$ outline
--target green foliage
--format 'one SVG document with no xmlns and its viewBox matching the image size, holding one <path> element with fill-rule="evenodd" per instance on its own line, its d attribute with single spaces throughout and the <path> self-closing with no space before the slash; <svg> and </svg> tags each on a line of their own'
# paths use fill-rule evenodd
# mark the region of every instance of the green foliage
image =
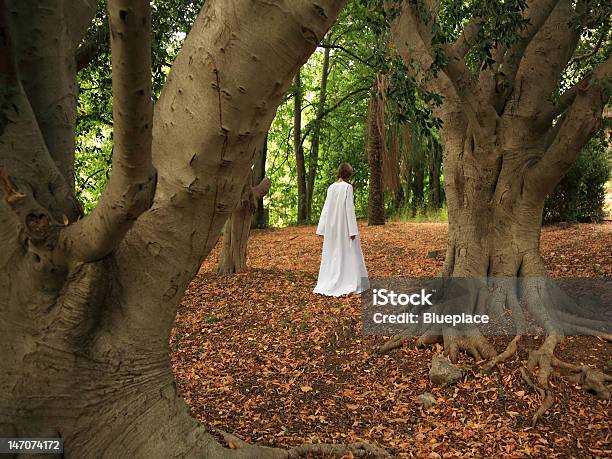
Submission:
<svg viewBox="0 0 612 459">
<path fill-rule="evenodd" d="M 365 85 L 359 70 L 364 70 L 356 65 L 354 60 L 340 51 L 332 50 L 331 68 L 328 83 L 328 107 L 333 107 L 346 97 L 346 100 L 322 119 L 320 145 L 320 159 L 315 182 L 315 192 L 313 196 L 313 215 L 318 215 L 325 199 L 327 186 L 336 180 L 336 168 L 340 162 L 346 161 L 353 165 L 355 172 L 353 184 L 355 190 L 357 214 L 363 216 L 367 211 L 367 162 L 365 156 L 365 116 L 368 104 L 370 78 Z M 292 91 L 289 91 L 286 99 L 280 107 L 269 131 L 268 146 L 267 176 L 273 181 L 270 193 L 265 199 L 265 204 L 269 209 L 271 226 L 285 226 L 295 223 L 297 216 L 296 170 L 292 139 L 293 106 Z M 303 93 L 303 103 L 302 124 L 304 133 L 315 119 L 318 102 L 323 50 L 318 50 L 304 66 L 301 72 L 301 81 Z M 311 137 L 304 141 L 304 148 L 307 156 L 311 148 Z M 356 89 L 364 89 L 356 93 Z"/>
<path fill-rule="evenodd" d="M 435 222 L 448 222 L 448 211 L 445 205 L 440 209 L 433 209 L 429 207 L 420 207 L 414 215 L 412 211 L 409 207 L 404 207 L 392 215 L 389 220 L 392 221 L 416 223 Z"/>
<path fill-rule="evenodd" d="M 444 211 L 432 217 L 429 172 L 433 152 L 440 148 L 439 134 L 440 122 L 433 114 L 434 108 L 444 102 L 440 96 L 425 90 L 391 45 L 389 24 L 399 12 L 400 0 L 350 0 L 342 11 L 338 21 L 325 39 L 325 44 L 331 47 L 331 61 L 325 115 L 321 121 L 319 159 L 314 191 L 312 215 L 315 221 L 323 204 L 328 186 L 335 181 L 337 164 L 344 161 L 351 163 L 355 171 L 353 182 L 358 218 L 367 215 L 368 169 L 366 153 L 366 123 L 371 89 L 378 74 L 384 74 L 387 83 L 385 120 L 387 129 L 409 125 L 414 133 L 405 165 L 424 170 L 423 197 L 416 201 L 409 188 L 404 169 L 400 172 L 402 192 L 386 198 L 388 210 L 398 219 L 444 219 Z M 80 95 L 78 103 L 77 146 L 75 167 L 77 194 L 87 212 L 94 207 L 110 175 L 112 151 L 112 105 L 109 43 L 104 42 L 88 67 L 79 72 Z M 441 45 L 455 41 L 471 20 L 480 26 L 476 43 L 464 60 L 473 72 L 494 65 L 490 50 L 497 45 L 512 46 L 528 23 L 523 17 L 526 0 L 442 0 L 436 19 L 427 11 L 423 0 L 402 0 L 415 2 L 431 29 L 436 55 L 431 70 L 434 74 L 447 63 Z M 272 225 L 283 226 L 295 223 L 297 215 L 297 180 L 292 138 L 293 120 L 293 93 L 291 89 L 278 110 L 268 136 L 268 157 L 266 174 L 273 180 L 270 193 L 265 199 Z M 547 219 L 588 220 L 601 218 L 600 196 L 603 165 L 610 153 L 595 140 L 585 149 L 576 166 L 547 201 Z M 158 98 L 173 61 L 204 0 L 152 0 L 152 43 L 154 99 Z M 573 25 L 588 22 L 574 58 L 567 67 L 553 98 L 578 82 L 610 53 L 610 18 L 606 1 L 589 2 L 593 6 L 577 16 Z M 319 48 L 301 70 L 303 95 L 302 130 L 312 133 L 319 97 L 323 50 Z M 105 0 L 101 0 L 94 24 L 84 41 L 92 40 L 106 21 Z M 303 143 L 307 164 L 312 146 L 312 139 L 309 135 Z M 0 101 L 7 98 L 0 94 Z"/>
<path fill-rule="evenodd" d="M 475 43 L 467 58 L 467 63 L 475 70 L 493 65 L 494 61 L 491 54 L 491 50 L 498 46 L 511 47 L 517 40 L 520 34 L 529 22 L 523 17 L 527 4 L 526 0 L 475 0 L 463 1 L 445 0 L 440 2 L 440 8 L 436 17 L 432 18 L 430 12 L 426 10 L 425 2 L 421 0 L 414 0 L 419 7 L 420 16 L 431 25 L 432 33 L 432 41 L 433 45 L 455 42 L 469 22 L 473 21 L 479 28 Z M 438 52 L 432 70 L 437 71 L 447 62 L 443 52 Z"/>
<path fill-rule="evenodd" d="M 605 185 L 610 176 L 611 149 L 606 141 L 604 133 L 600 133 L 589 142 L 582 151 L 576 163 L 559 184 L 551 195 L 546 199 L 543 216 L 545 223 L 564 221 L 597 222 L 604 218 Z"/>
<path fill-rule="evenodd" d="M 90 211 L 96 204 L 105 187 L 111 171 L 112 143 L 112 83 L 110 57 L 110 44 L 106 38 L 98 44 L 98 51 L 93 57 L 89 65 L 79 72 L 78 79 L 80 90 L 77 109 L 77 131 L 75 161 L 75 180 L 77 196 L 86 212 Z M 204 0 L 156 0 L 152 3 L 152 87 L 154 99 L 158 98 L 173 61 Z M 84 39 L 83 43 L 95 41 L 98 30 L 107 28 L 106 1 L 101 0 L 92 26 Z"/>
<path fill-rule="evenodd" d="M 355 173 L 353 180 L 356 210 L 359 218 L 367 216 L 368 181 L 368 166 L 366 154 L 366 124 L 371 88 L 378 74 L 385 74 L 388 87 L 386 93 L 386 119 L 389 124 L 409 123 L 431 136 L 437 136 L 439 121 L 433 114 L 432 109 L 443 101 L 438 95 L 425 91 L 411 74 L 392 46 L 389 25 L 394 12 L 384 10 L 382 0 L 353 0 L 347 4 L 335 26 L 325 39 L 332 48 L 330 73 L 328 83 L 327 115 L 322 119 L 319 161 L 314 191 L 312 215 L 315 221 L 325 200 L 327 187 L 336 180 L 336 169 L 339 163 L 346 161 L 353 166 Z M 290 91 L 288 98 L 279 108 L 269 134 L 268 175 L 272 180 L 272 191 L 265 201 L 270 210 L 270 222 L 277 227 L 295 223 L 297 210 L 296 174 L 292 140 L 293 105 Z M 304 102 L 302 117 L 303 133 L 315 121 L 315 108 L 318 103 L 322 58 L 322 50 L 318 50 L 303 67 L 301 76 Z M 311 139 L 307 138 L 303 144 L 307 163 L 310 152 Z"/>
</svg>

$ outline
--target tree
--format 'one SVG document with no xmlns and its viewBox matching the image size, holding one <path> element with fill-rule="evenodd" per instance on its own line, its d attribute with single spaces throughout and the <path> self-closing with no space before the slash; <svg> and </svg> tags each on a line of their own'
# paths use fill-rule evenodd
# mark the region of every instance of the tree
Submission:
<svg viewBox="0 0 612 459">
<path fill-rule="evenodd" d="M 367 153 L 369 168 L 368 225 L 383 225 L 385 221 L 384 192 L 383 183 L 383 158 L 385 155 L 386 145 L 384 115 L 384 77 L 381 75 L 377 75 L 377 80 L 372 91 L 368 115 L 368 128 Z"/>
<path fill-rule="evenodd" d="M 253 173 L 253 178 L 252 185 L 254 186 L 261 182 L 266 176 L 267 147 L 268 141 L 268 133 L 266 135 L 261 152 L 254 166 Z M 255 213 L 252 224 L 252 227 L 261 229 L 269 227 L 267 208 L 265 210 L 263 195 L 257 201 Z"/>
<path fill-rule="evenodd" d="M 327 90 L 330 65 L 330 48 L 326 47 L 324 51 L 321 75 L 321 81 L 320 85 L 319 98 L 314 126 L 312 130 L 312 135 L 311 148 L 306 175 L 307 180 L 306 185 L 306 221 L 312 221 L 312 205 L 316 175 L 318 166 L 320 145 L 321 127 L 326 111 Z"/>
<path fill-rule="evenodd" d="M 434 209 L 440 209 L 442 206 L 442 191 L 440 179 L 441 179 L 442 155 L 442 149 L 438 141 L 431 143 L 429 166 L 429 186 L 431 197 L 431 204 Z"/>
<path fill-rule="evenodd" d="M 298 225 L 307 223 L 307 211 L 306 207 L 307 199 L 307 195 L 306 168 L 304 150 L 302 139 L 302 95 L 301 72 L 299 69 L 294 78 L 294 109 L 293 140 L 295 161 L 297 172 L 298 213 L 297 218 Z"/>
<path fill-rule="evenodd" d="M 294 150 L 297 173 L 298 191 L 298 224 L 309 223 L 312 219 L 312 204 L 319 157 L 321 130 L 324 117 L 332 110 L 326 108 L 328 79 L 330 71 L 330 56 L 331 48 L 323 43 L 324 47 L 318 101 L 314 120 L 302 130 L 303 103 L 302 98 L 303 90 L 299 71 L 294 82 Z M 304 145 L 308 137 L 312 135 L 310 152 L 306 157 Z"/>
<path fill-rule="evenodd" d="M 344 4 L 336 0 L 269 2 L 207 0 L 177 58 L 153 113 L 151 92 L 150 23 L 148 0 L 109 0 L 112 59 L 114 140 L 112 173 L 107 187 L 94 211 L 82 218 L 70 182 L 76 87 L 74 75 L 76 47 L 95 11 L 94 1 L 47 1 L 44 6 L 47 14 L 36 14 L 41 2 L 0 1 L 0 73 L 10 90 L 3 90 L 0 153 L 2 180 L 0 204 L 0 341 L 5 353 L 0 372 L 0 435 L 7 437 L 64 437 L 66 457 L 108 456 L 165 457 L 296 457 L 310 450 L 344 454 L 367 451 L 368 445 L 318 445 L 290 450 L 251 447 L 230 436 L 230 449 L 224 447 L 192 418 L 176 390 L 168 355 L 168 342 L 180 297 L 213 245 L 236 203 L 276 110 L 297 69 L 311 55 Z M 43 102 L 65 100 L 50 113 Z"/>
<path fill-rule="evenodd" d="M 530 312 L 542 319 L 540 305 L 564 304 L 568 301 L 552 282 L 546 282 L 547 272 L 539 252 L 539 240 L 544 200 L 575 161 L 582 147 L 600 127 L 602 109 L 608 100 L 612 62 L 608 52 L 609 11 L 604 2 L 557 0 L 532 0 L 510 4 L 494 2 L 433 2 L 391 1 L 389 13 L 395 17 L 393 31 L 398 52 L 403 58 L 407 68 L 426 89 L 445 97 L 434 113 L 442 120 L 441 137 L 444 158 L 445 188 L 449 218 L 449 237 L 443 276 L 463 278 L 506 279 L 485 297 L 473 295 L 474 306 L 486 297 L 486 308 L 494 314 L 507 309 L 520 316 L 520 299 Z M 533 418 L 534 424 L 552 403 L 553 395 L 548 380 L 553 368 L 567 368 L 576 373 L 586 389 L 595 391 L 600 397 L 609 398 L 611 393 L 604 384 L 608 377 L 595 370 L 562 362 L 552 354 L 562 335 L 594 330 L 595 325 L 568 316 L 562 325 L 541 321 L 548 334 L 540 350 L 530 350 L 525 376 L 543 393 L 543 405 Z M 500 355 L 481 334 L 456 334 L 438 325 L 420 338 L 419 344 L 443 343 L 452 360 L 457 361 L 457 351 L 466 351 L 478 359 L 488 359 L 491 368 L 516 352 L 521 332 Z M 384 346 L 383 351 L 396 347 L 407 337 L 401 333 Z M 519 290 L 518 277 L 542 284 Z M 603 47 L 596 37 L 604 33 Z M 539 368 L 537 378 L 531 374 Z"/>
<path fill-rule="evenodd" d="M 257 209 L 259 201 L 268 193 L 271 183 L 269 178 L 265 177 L 255 186 L 251 185 L 252 179 L 250 176 L 243 189 L 240 200 L 238 204 L 227 221 L 223 231 L 223 241 L 222 248 L 216 273 L 225 275 L 245 272 L 247 269 L 247 247 L 253 216 Z"/>
</svg>

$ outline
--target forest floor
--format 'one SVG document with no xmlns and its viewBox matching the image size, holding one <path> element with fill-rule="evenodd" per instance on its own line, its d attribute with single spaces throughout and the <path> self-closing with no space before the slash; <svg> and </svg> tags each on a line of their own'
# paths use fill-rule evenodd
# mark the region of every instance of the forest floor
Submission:
<svg viewBox="0 0 612 459">
<path fill-rule="evenodd" d="M 451 387 L 434 387 L 427 378 L 431 357 L 442 352 L 441 346 L 416 351 L 413 340 L 399 350 L 367 361 L 369 354 L 384 341 L 382 337 L 361 336 L 360 298 L 330 298 L 311 294 L 317 277 L 321 243 L 312 226 L 255 231 L 250 241 L 249 273 L 231 276 L 215 275 L 219 244 L 188 289 L 177 314 L 177 322 L 169 345 L 178 386 L 196 417 L 212 430 L 219 429 L 231 432 L 249 442 L 263 445 L 294 446 L 306 442 L 349 442 L 363 439 L 391 450 L 394 457 L 612 457 L 612 431 L 610 427 L 610 402 L 597 400 L 563 377 L 552 379 L 558 401 L 533 429 L 530 425 L 531 417 L 539 405 L 539 396 L 523 382 L 518 370 L 527 358 L 525 350 L 488 376 L 473 368 L 461 382 Z M 445 248 L 447 228 L 445 223 L 391 223 L 381 227 L 360 226 L 363 250 L 370 276 L 435 276 L 443 262 L 443 256 L 427 258 L 428 251 Z M 546 227 L 542 234 L 542 252 L 552 276 L 612 276 L 612 223 L 572 225 L 568 228 Z M 612 372 L 612 345 L 591 337 L 567 338 L 557 349 L 557 356 L 574 362 L 595 365 L 608 372 Z M 433 408 L 425 412 L 415 398 L 428 390 L 438 399 Z M 503 350 L 504 339 L 496 341 L 497 350 Z M 535 348 L 539 340 L 533 339 L 525 344 Z M 466 357 L 462 365 L 474 364 Z"/>
</svg>

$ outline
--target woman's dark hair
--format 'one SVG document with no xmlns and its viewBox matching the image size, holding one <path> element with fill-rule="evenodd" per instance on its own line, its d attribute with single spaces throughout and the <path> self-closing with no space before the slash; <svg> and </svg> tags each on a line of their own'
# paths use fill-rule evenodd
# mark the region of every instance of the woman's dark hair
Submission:
<svg viewBox="0 0 612 459">
<path fill-rule="evenodd" d="M 345 181 L 349 181 L 353 174 L 353 169 L 351 165 L 345 162 L 344 162 L 339 165 L 339 166 L 337 170 L 337 177 Z"/>
</svg>

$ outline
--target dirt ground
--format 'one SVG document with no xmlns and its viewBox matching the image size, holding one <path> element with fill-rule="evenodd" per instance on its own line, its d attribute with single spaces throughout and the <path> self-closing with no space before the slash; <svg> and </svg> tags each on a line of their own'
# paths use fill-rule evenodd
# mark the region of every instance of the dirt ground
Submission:
<svg viewBox="0 0 612 459">
<path fill-rule="evenodd" d="M 610 401 L 599 401 L 562 376 L 552 379 L 558 401 L 534 429 L 530 425 L 531 417 L 539 405 L 539 397 L 521 378 L 518 370 L 527 357 L 525 347 L 536 347 L 541 339 L 527 339 L 520 354 L 487 376 L 467 358 L 459 363 L 467 367 L 465 380 L 451 387 L 434 387 L 427 379 L 431 356 L 443 352 L 440 346 L 417 351 L 413 341 L 389 355 L 368 359 L 372 351 L 385 341 L 382 337 L 361 336 L 360 298 L 329 298 L 311 294 L 317 278 L 321 243 L 312 226 L 254 231 L 250 242 L 249 273 L 231 276 L 215 275 L 219 245 L 209 257 L 185 294 L 169 346 L 178 386 L 197 418 L 211 429 L 227 430 L 252 443 L 290 447 L 306 442 L 347 442 L 363 439 L 388 449 L 394 457 L 612 457 L 612 431 L 610 427 Z M 446 223 L 391 223 L 381 227 L 360 226 L 363 249 L 370 277 L 435 275 L 443 263 L 442 256 L 427 259 L 428 251 L 446 248 Z M 542 253 L 552 276 L 610 276 L 612 272 L 612 223 L 544 228 L 541 240 Z M 575 363 L 596 365 L 610 373 L 612 369 L 612 345 L 591 337 L 567 338 L 557 349 L 557 356 Z M 415 398 L 427 390 L 438 399 L 433 408 L 425 412 Z M 508 340 L 498 339 L 494 342 L 500 352 Z"/>
</svg>

